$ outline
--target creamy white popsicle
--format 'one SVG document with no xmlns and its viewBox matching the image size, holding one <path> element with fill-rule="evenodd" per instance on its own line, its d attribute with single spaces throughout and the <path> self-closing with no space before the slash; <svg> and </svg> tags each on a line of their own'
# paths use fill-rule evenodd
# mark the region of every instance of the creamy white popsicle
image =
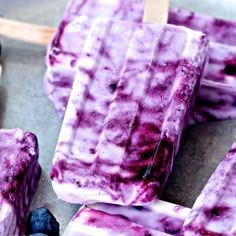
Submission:
<svg viewBox="0 0 236 236">
<path fill-rule="evenodd" d="M 160 195 L 171 170 L 174 158 L 178 150 L 182 134 L 202 76 L 206 59 L 208 41 L 202 33 L 190 30 L 186 28 L 160 24 L 137 24 L 112 21 L 105 19 L 98 19 L 94 22 L 85 44 L 79 63 L 79 67 L 60 134 L 53 161 L 51 176 L 53 187 L 58 197 L 66 201 L 77 203 L 105 202 L 126 205 L 134 205 L 147 204 L 157 199 Z"/>
</svg>

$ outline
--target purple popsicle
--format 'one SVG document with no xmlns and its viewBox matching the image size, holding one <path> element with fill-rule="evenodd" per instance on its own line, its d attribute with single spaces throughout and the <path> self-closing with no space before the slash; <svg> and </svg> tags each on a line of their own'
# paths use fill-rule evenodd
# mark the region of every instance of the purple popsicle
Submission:
<svg viewBox="0 0 236 236">
<path fill-rule="evenodd" d="M 235 142 L 220 164 L 218 166 L 199 196 L 196 200 L 190 213 L 184 223 L 183 229 L 182 231 L 183 235 L 190 236 L 207 235 L 211 236 L 215 235 L 228 236 L 236 235 L 236 229 L 235 225 L 236 219 L 236 203 L 235 199 L 236 195 L 236 174 L 235 170 L 236 162 L 236 142 Z"/>
<path fill-rule="evenodd" d="M 79 67 L 60 134 L 54 157 L 51 176 L 54 189 L 59 198 L 70 202 L 79 203 L 104 202 L 125 205 L 136 205 L 149 203 L 157 199 L 160 195 L 171 170 L 174 158 L 178 150 L 183 131 L 188 119 L 189 112 L 194 101 L 206 59 L 208 41 L 202 33 L 190 30 L 186 28 L 160 24 L 136 24 L 98 19 L 94 21 L 86 42 L 79 63 Z"/>
<path fill-rule="evenodd" d="M 25 226 L 27 214 L 31 201 L 37 189 L 39 179 L 41 173 L 41 169 L 38 163 L 38 145 L 36 136 L 32 133 L 23 131 L 19 129 L 9 130 L 0 129 L 0 134 L 0 188 L 1 186 L 0 195 L 0 235 L 5 236 L 23 236 L 25 231 Z"/>
<path fill-rule="evenodd" d="M 105 213 L 105 212 L 89 208 L 83 207 L 73 218 L 70 223 L 67 227 L 63 235 L 66 236 L 93 236 L 97 235 L 102 236 L 137 236 L 135 235 L 144 236 L 166 236 L 170 234 L 168 234 L 145 227 L 132 222 L 120 215 L 116 215 L 116 216 Z"/>
</svg>

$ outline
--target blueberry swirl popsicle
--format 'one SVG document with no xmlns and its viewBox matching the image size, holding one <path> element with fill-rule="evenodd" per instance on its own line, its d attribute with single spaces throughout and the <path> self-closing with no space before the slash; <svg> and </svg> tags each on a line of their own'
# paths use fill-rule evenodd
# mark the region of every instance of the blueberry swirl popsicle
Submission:
<svg viewBox="0 0 236 236">
<path fill-rule="evenodd" d="M 47 71 L 45 78 L 45 90 L 50 100 L 52 101 L 59 116 L 63 117 L 65 112 L 77 68 L 77 64 L 80 58 L 83 46 L 92 23 L 96 17 L 103 16 L 118 20 L 124 20 L 132 22 L 142 22 L 145 0 L 82 0 L 70 0 L 61 23 L 51 44 L 49 45 L 46 59 Z M 194 110 L 191 115 L 190 123 L 196 123 L 217 120 L 236 119 L 236 96 L 234 92 L 236 88 L 236 65 L 235 61 L 236 55 L 235 39 L 236 35 L 236 22 L 219 19 L 179 9 L 170 9 L 168 22 L 171 24 L 180 25 L 206 33 L 210 40 L 209 63 L 206 69 L 206 74 L 202 81 L 201 87 Z"/>
<path fill-rule="evenodd" d="M 104 236 L 133 236 L 137 235 L 142 236 L 165 236 L 170 235 L 156 230 L 148 228 L 130 221 L 124 217 L 120 215 L 115 216 L 102 211 L 84 207 L 74 216 L 69 225 L 64 233 L 65 236 L 93 236 L 97 235 Z"/>
<path fill-rule="evenodd" d="M 41 171 L 38 161 L 38 144 L 36 136 L 32 133 L 23 131 L 19 129 L 9 130 L 0 129 L 0 174 L 1 172 L 0 181 L 0 236 L 23 236 L 25 231 L 25 227 L 27 214 L 31 201 L 37 189 L 38 183 L 40 177 Z"/>
<path fill-rule="evenodd" d="M 178 150 L 184 128 L 187 123 L 191 107 L 194 102 L 207 58 L 208 40 L 204 34 L 183 27 L 164 24 L 142 23 L 137 24 L 100 18 L 94 21 L 87 38 L 79 62 L 78 69 L 58 141 L 53 161 L 51 176 L 53 187 L 58 197 L 66 201 L 74 203 L 89 203 L 98 202 L 113 203 L 123 205 L 141 205 L 153 202 L 160 196 L 172 167 L 174 159 Z"/>
<path fill-rule="evenodd" d="M 90 236 L 97 235 L 98 230 L 100 235 L 113 236 L 122 235 L 131 235 L 128 229 L 136 229 L 136 233 L 132 235 L 171 235 L 179 236 L 184 222 L 190 212 L 189 208 L 184 207 L 159 200 L 158 201 L 145 207 L 121 206 L 110 204 L 96 204 L 88 206 L 83 206 L 75 215 L 72 219 L 64 232 L 63 236 L 70 236 L 83 235 Z M 143 231 L 147 233 L 146 234 L 142 234 Z"/>
</svg>

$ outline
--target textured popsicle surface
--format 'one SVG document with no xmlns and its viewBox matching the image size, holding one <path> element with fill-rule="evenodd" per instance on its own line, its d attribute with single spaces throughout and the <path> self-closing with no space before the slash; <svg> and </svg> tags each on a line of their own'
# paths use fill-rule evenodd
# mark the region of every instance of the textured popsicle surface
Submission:
<svg viewBox="0 0 236 236">
<path fill-rule="evenodd" d="M 229 21 L 227 20 L 219 19 L 205 15 L 202 15 L 197 13 L 189 12 L 185 10 L 179 9 L 174 9 L 170 11 L 169 16 L 169 20 L 168 20 L 170 24 L 179 25 L 185 26 L 194 30 L 201 31 L 205 33 L 212 42 L 216 42 L 221 43 L 226 45 L 230 45 L 234 46 L 235 44 L 236 30 L 236 22 Z"/>
<path fill-rule="evenodd" d="M 127 219 L 132 222 L 154 230 L 176 236 L 179 235 L 184 222 L 188 215 L 191 209 L 177 205 L 159 200 L 154 203 L 143 207 L 139 206 L 135 207 L 129 206 L 122 206 L 110 204 L 103 204 L 101 203 L 88 206 L 93 209 L 99 210 L 115 216 L 119 215 Z"/>
<path fill-rule="evenodd" d="M 87 1 L 75 0 L 71 0 L 66 10 L 61 24 L 54 40 L 48 49 L 47 62 L 48 69 L 45 78 L 45 88 L 50 100 L 52 101 L 59 116 L 63 117 L 67 105 L 78 63 L 87 34 L 95 17 L 102 16 L 110 17 L 113 19 L 120 19 L 132 22 L 141 22 L 144 8 L 144 0 L 131 0 L 127 1 L 115 0 L 111 1 L 95 0 Z M 191 118 L 191 123 L 202 122 L 212 120 L 236 119 L 236 110 L 235 106 L 236 100 L 235 96 L 230 92 L 236 89 L 235 80 L 236 78 L 235 47 L 225 45 L 235 45 L 236 23 L 217 19 L 186 11 L 177 9 L 171 9 L 169 16 L 169 23 L 173 24 L 182 25 L 197 30 L 206 32 L 211 41 L 226 44 L 222 45 L 209 44 L 211 49 L 209 54 L 210 58 L 209 69 L 206 74 L 205 78 L 206 82 L 202 84 L 197 103 Z M 215 83 L 208 83 L 208 80 L 219 82 L 220 79 L 221 84 Z M 218 59 L 215 61 L 216 54 Z"/>
<path fill-rule="evenodd" d="M 0 195 L 0 235 L 5 236 L 23 236 L 24 234 L 27 212 L 33 196 L 36 191 L 41 171 L 38 161 L 38 145 L 36 136 L 34 134 L 17 129 L 13 130 L 7 130 L 1 129 L 0 132 L 0 187 L 1 188 Z"/>
<path fill-rule="evenodd" d="M 183 230 L 183 234 L 187 236 L 208 235 L 218 235 L 225 236 L 236 235 L 236 229 L 235 225 L 236 219 L 236 203 L 235 199 L 236 195 L 236 174 L 235 170 L 236 162 L 236 143 L 234 143 L 231 148 L 210 178 L 208 182 L 197 199 L 189 215 L 184 224 Z"/>
<path fill-rule="evenodd" d="M 137 236 L 135 235 L 144 236 L 166 236 L 170 234 L 164 233 L 151 229 L 145 227 L 134 223 L 130 221 L 125 217 L 121 215 L 116 215 L 116 216 L 108 214 L 102 211 L 89 208 L 83 207 L 73 218 L 67 227 L 63 235 L 66 236 L 92 236 L 96 235 L 107 236 Z"/>
<path fill-rule="evenodd" d="M 135 205 L 149 203 L 155 200 L 160 194 L 170 172 L 174 158 L 177 152 L 182 134 L 203 70 L 207 48 L 207 40 L 202 33 L 189 30 L 185 28 L 168 25 L 120 23 L 102 19 L 94 21 L 79 62 L 79 68 L 73 88 L 54 157 L 51 176 L 54 189 L 60 199 L 75 203 L 98 202 L 115 203 L 125 205 Z"/>
<path fill-rule="evenodd" d="M 141 13 L 143 8 L 143 0 L 141 1 L 132 0 L 126 1 L 115 0 L 110 2 L 106 0 L 92 0 L 88 1 L 84 0 L 71 0 L 68 5 L 61 23 L 54 39 L 50 46 L 48 47 L 48 51 L 46 61 L 48 68 L 45 79 L 45 88 L 50 100 L 52 100 L 55 106 L 56 110 L 60 117 L 64 116 L 65 111 L 68 101 L 77 68 L 76 66 L 88 33 L 95 17 L 107 17 L 118 20 L 124 20 L 132 22 L 142 22 L 142 17 Z"/>
<path fill-rule="evenodd" d="M 236 119 L 236 60 L 236 47 L 211 42 L 209 49 L 209 62 L 206 68 L 205 78 L 201 81 L 201 85 L 194 108 L 191 115 L 190 123 L 204 122 L 211 121 L 231 119 Z"/>
<path fill-rule="evenodd" d="M 236 235 L 236 229 L 235 225 L 236 217 L 236 202 L 235 204 L 236 188 L 235 173 L 236 141 L 214 172 L 194 204 L 193 208 L 191 210 L 187 208 L 159 200 L 153 204 L 143 207 L 121 206 L 109 204 L 95 204 L 89 206 L 89 217 L 87 216 L 85 221 L 83 214 L 79 211 L 69 225 L 68 228 L 73 229 L 74 235 L 78 235 L 74 232 L 79 232 L 79 228 L 80 222 L 83 222 L 85 227 L 92 227 L 90 226 L 101 228 L 111 235 L 114 231 L 113 222 L 119 221 L 120 218 L 125 219 L 133 223 L 170 235 L 195 236 L 200 236 L 205 235 L 214 236 L 218 235 L 223 236 L 229 236 Z M 101 214 L 99 221 L 91 221 L 91 218 L 98 213 Z M 106 213 L 107 218 L 102 216 L 103 213 Z M 96 235 L 92 231 L 91 235 Z M 107 228 L 104 227 L 105 224 Z"/>
<path fill-rule="evenodd" d="M 236 229 L 235 225 L 236 217 L 235 198 L 236 192 L 235 171 L 236 141 L 218 166 L 194 204 L 192 210 L 187 208 L 159 200 L 153 204 L 143 207 L 121 206 L 109 204 L 99 204 L 89 205 L 89 208 L 83 208 L 75 216 L 68 226 L 70 235 L 77 235 L 87 229 L 90 235 L 96 235 L 96 228 L 102 229 L 105 235 L 113 235 L 117 232 L 115 227 L 120 224 L 120 219 L 125 219 L 127 228 L 135 223 L 148 229 L 153 229 L 160 233 L 165 233 L 169 235 L 194 236 L 200 236 L 205 235 L 214 236 L 218 235 L 223 236 L 229 236 L 236 235 Z M 84 230 L 80 231 L 81 222 Z M 84 209 L 86 212 L 84 216 Z"/>
</svg>

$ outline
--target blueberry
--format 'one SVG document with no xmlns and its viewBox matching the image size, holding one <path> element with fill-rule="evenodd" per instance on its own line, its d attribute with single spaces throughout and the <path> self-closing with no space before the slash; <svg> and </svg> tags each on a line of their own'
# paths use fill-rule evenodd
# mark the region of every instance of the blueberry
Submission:
<svg viewBox="0 0 236 236">
<path fill-rule="evenodd" d="M 234 76 L 232 75 L 236 75 L 236 65 L 227 64 L 224 69 L 223 72 L 224 74 Z"/>
<path fill-rule="evenodd" d="M 112 92 L 116 92 L 115 91 L 117 88 L 117 84 L 115 83 L 111 83 L 109 86 Z"/>
<path fill-rule="evenodd" d="M 56 220 L 55 218 L 49 210 L 45 208 L 38 208 L 33 211 L 30 214 L 28 218 L 26 230 L 26 235 L 30 235 L 32 234 L 36 236 L 37 235 L 45 235 L 43 234 L 50 236 L 58 236 L 59 234 L 59 224 Z"/>
</svg>

